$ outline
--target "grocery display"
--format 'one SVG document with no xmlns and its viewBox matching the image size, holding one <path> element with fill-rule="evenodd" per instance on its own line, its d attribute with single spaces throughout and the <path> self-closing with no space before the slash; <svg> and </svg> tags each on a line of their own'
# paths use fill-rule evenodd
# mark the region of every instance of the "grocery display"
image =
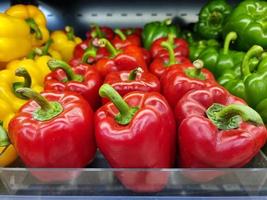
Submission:
<svg viewBox="0 0 267 200">
<path fill-rule="evenodd" d="M 90 20 L 87 25 L 79 27 L 70 20 L 61 20 L 61 27 L 50 28 L 49 16 L 54 16 L 45 9 L 45 1 L 13 2 L 0 13 L 0 196 L 21 195 L 48 195 L 133 196 L 183 196 L 232 195 L 236 196 L 267 195 L 267 109 L 266 48 L 267 40 L 264 27 L 264 14 L 267 8 L 266 2 L 259 0 L 229 1 L 224 0 L 204 1 L 198 9 L 195 21 L 187 21 L 184 13 L 180 15 L 171 13 L 159 18 L 152 12 L 152 18 L 134 26 L 130 23 L 121 25 L 117 17 L 117 23 L 97 23 Z M 78 9 L 73 1 L 73 14 Z M 79 15 L 83 21 L 85 16 Z"/>
</svg>

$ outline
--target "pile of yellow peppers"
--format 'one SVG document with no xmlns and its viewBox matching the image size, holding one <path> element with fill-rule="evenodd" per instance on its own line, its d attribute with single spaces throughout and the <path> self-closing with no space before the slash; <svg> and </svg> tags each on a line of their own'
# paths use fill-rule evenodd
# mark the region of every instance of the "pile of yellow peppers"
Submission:
<svg viewBox="0 0 267 200">
<path fill-rule="evenodd" d="M 29 87 L 39 92 L 43 90 L 43 81 L 45 77 L 50 71 L 47 65 L 48 60 L 52 57 L 58 59 L 69 61 L 73 53 L 74 47 L 82 41 L 80 38 L 74 36 L 73 30 L 68 26 L 65 31 L 59 30 L 50 33 L 47 27 L 47 21 L 45 16 L 39 8 L 31 5 L 14 5 L 7 9 L 4 13 L 0 13 L 0 69 L 0 99 L 0 138 L 1 136 L 1 132 L 6 130 L 11 119 L 23 104 L 25 103 L 26 99 L 15 92 L 16 86 L 22 86 Z M 0 167 L 6 166 L 12 163 L 18 157 L 14 148 L 11 143 L 6 147 L 0 145 Z"/>
</svg>

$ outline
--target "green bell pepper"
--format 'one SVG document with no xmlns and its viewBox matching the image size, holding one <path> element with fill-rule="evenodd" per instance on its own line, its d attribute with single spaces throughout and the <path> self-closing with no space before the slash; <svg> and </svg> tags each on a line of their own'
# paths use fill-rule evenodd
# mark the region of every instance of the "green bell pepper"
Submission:
<svg viewBox="0 0 267 200">
<path fill-rule="evenodd" d="M 196 32 L 202 37 L 206 39 L 218 39 L 222 34 L 223 27 L 227 17 L 229 16 L 232 10 L 232 7 L 224 0 L 211 0 L 203 6 L 199 14 L 199 19 L 195 27 Z"/>
<path fill-rule="evenodd" d="M 154 41 L 162 37 L 167 37 L 169 33 L 170 34 L 173 34 L 177 36 L 178 38 L 180 35 L 180 28 L 176 25 L 172 24 L 172 23 L 170 19 L 168 19 L 161 22 L 157 21 L 149 23 L 147 23 L 144 27 L 142 34 L 142 38 L 143 44 L 146 49 L 150 49 L 150 47 Z"/>
<path fill-rule="evenodd" d="M 207 48 L 203 51 L 201 53 L 198 58 L 202 60 L 204 63 L 204 67 L 208 69 L 213 73 L 216 78 L 220 77 L 227 70 L 236 68 L 234 71 L 237 75 L 240 74 L 240 68 L 238 67 L 242 62 L 245 53 L 231 50 L 229 50 L 230 43 L 237 39 L 237 35 L 235 32 L 230 32 L 225 39 L 223 49 L 220 49 L 212 47 Z"/>
<path fill-rule="evenodd" d="M 220 45 L 218 41 L 213 39 L 209 39 L 211 40 L 202 40 L 193 42 L 189 42 L 190 60 L 193 61 L 197 60 L 199 57 L 199 56 L 205 49 L 210 48 L 219 49 L 220 47 Z"/>
<path fill-rule="evenodd" d="M 259 0 L 245 0 L 238 5 L 233 11 L 229 17 L 224 27 L 224 33 L 226 34 L 231 31 L 235 31 L 238 35 L 238 39 L 237 39 L 235 48 L 239 50 L 247 50 L 252 46 L 256 44 L 262 46 L 263 48 L 267 48 L 267 21 L 266 23 L 267 17 L 267 2 Z"/>
<path fill-rule="evenodd" d="M 252 107 L 256 109 L 259 113 L 263 110 L 261 102 L 267 99 L 267 57 L 263 55 L 263 48 L 255 44 L 246 54 L 244 57 L 242 64 L 240 68 L 241 74 L 238 76 L 231 70 L 225 72 L 223 76 L 218 79 L 218 82 L 227 89 L 230 93 L 243 99 Z M 262 116 L 267 123 L 267 113 L 266 117 Z"/>
</svg>

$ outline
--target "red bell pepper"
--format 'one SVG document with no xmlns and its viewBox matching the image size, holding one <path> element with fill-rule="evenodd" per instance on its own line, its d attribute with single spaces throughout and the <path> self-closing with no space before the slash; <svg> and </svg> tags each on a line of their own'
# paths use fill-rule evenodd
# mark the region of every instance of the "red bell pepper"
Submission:
<svg viewBox="0 0 267 200">
<path fill-rule="evenodd" d="M 241 99 L 231 95 L 224 89 L 217 87 L 212 87 L 207 89 L 194 91 L 188 93 L 178 102 L 175 110 L 178 122 L 180 123 L 178 138 L 179 154 L 179 162 L 181 167 L 190 168 L 217 168 L 242 167 L 246 164 L 256 155 L 266 142 L 267 136 L 267 131 L 259 114 L 251 108 L 246 105 Z"/>
<path fill-rule="evenodd" d="M 145 71 L 147 71 L 147 66 L 142 53 L 142 49 L 139 47 L 132 45 L 126 47 L 122 49 L 117 49 L 106 39 L 103 38 L 99 40 L 99 44 L 102 48 L 103 47 L 105 46 L 108 50 L 110 54 L 109 58 L 103 58 L 99 60 L 96 64 L 96 68 L 104 78 L 108 73 L 115 71 L 128 70 L 136 69 L 134 68 L 140 67 Z"/>
<path fill-rule="evenodd" d="M 130 45 L 135 45 L 140 47 L 141 45 L 141 36 L 139 36 L 128 31 L 125 34 L 122 30 L 118 29 L 116 29 L 114 30 L 115 36 L 111 41 L 115 48 L 120 49 L 126 47 Z M 131 34 L 126 34 L 129 33 Z"/>
<path fill-rule="evenodd" d="M 106 104 L 99 109 L 95 115 L 95 131 L 97 143 L 100 150 L 112 168 L 168 168 L 173 167 L 174 162 L 176 133 L 174 116 L 167 102 L 163 96 L 156 92 L 151 92 L 147 93 L 141 92 L 132 92 L 126 95 L 122 98 L 110 85 L 104 84 L 100 89 L 99 93 L 101 97 L 109 98 L 112 102 Z M 155 192 L 164 188 L 168 180 L 167 174 L 158 174 L 158 172 L 137 172 L 118 172 L 118 177 L 124 186 L 132 190 L 138 192 Z"/>
<path fill-rule="evenodd" d="M 82 49 L 82 47 L 78 45 L 75 48 L 76 50 L 74 54 L 73 59 L 70 60 L 69 63 L 71 66 L 75 66 L 82 63 L 93 64 L 100 59 L 104 57 L 108 57 L 109 55 L 109 53 L 106 48 L 102 47 L 97 47 L 93 44 L 99 40 L 95 39 L 91 39 L 86 46 L 88 46 L 84 49 Z M 84 45 L 83 43 L 80 45 Z"/>
<path fill-rule="evenodd" d="M 126 94 L 134 91 L 151 92 L 160 92 L 160 82 L 157 77 L 152 74 L 148 72 L 144 72 L 141 68 L 137 68 L 131 71 L 130 70 L 126 71 L 112 72 L 107 75 L 104 81 L 104 83 L 110 84 L 121 96 L 127 95 Z M 104 98 L 101 100 L 105 103 L 108 102 L 108 99 Z"/>
<path fill-rule="evenodd" d="M 123 30 L 121 31 L 128 35 L 134 34 L 140 37 L 142 36 L 142 33 L 143 29 L 141 28 L 124 28 L 120 29 Z"/>
<path fill-rule="evenodd" d="M 91 26 L 91 30 L 86 33 L 86 35 L 87 39 L 98 38 L 105 38 L 109 40 L 112 40 L 114 37 L 114 33 L 112 29 L 108 27 L 100 27 L 96 24 L 95 24 Z"/>
<path fill-rule="evenodd" d="M 163 41 L 162 43 L 161 41 L 161 46 L 167 50 L 167 52 L 169 52 L 167 56 L 157 57 L 153 60 L 149 67 L 150 72 L 157 76 L 158 78 L 162 78 L 161 77 L 168 69 L 177 67 L 179 68 L 183 68 L 187 67 L 192 66 L 192 65 L 191 61 L 187 58 L 182 56 L 175 56 L 174 51 L 169 41 Z"/>
<path fill-rule="evenodd" d="M 159 57 L 168 56 L 169 53 L 163 45 L 162 47 L 162 42 L 166 42 L 169 43 L 170 47 L 173 49 L 175 56 L 181 56 L 188 57 L 189 55 L 189 48 L 188 44 L 185 40 L 180 38 L 176 38 L 176 36 L 171 34 L 169 34 L 168 37 L 164 37 L 160 38 L 153 42 L 150 51 L 153 58 Z"/>
<path fill-rule="evenodd" d="M 75 46 L 73 53 L 73 58 L 81 58 L 85 51 L 91 43 L 91 39 L 87 39 L 83 41 L 82 42 Z"/>
<path fill-rule="evenodd" d="M 8 130 L 11 142 L 15 147 L 21 159 L 27 167 L 42 168 L 79 168 L 84 167 L 88 164 L 93 161 L 96 151 L 96 146 L 93 129 L 93 111 L 87 102 L 79 95 L 71 92 L 61 93 L 55 93 L 45 92 L 41 95 L 28 88 L 19 88 L 17 92 L 31 99 L 22 107 L 11 121 L 10 121 Z"/>
<path fill-rule="evenodd" d="M 52 72 L 46 76 L 45 81 L 44 91 L 55 91 L 60 92 L 69 91 L 76 92 L 82 95 L 88 102 L 95 111 L 100 103 L 100 98 L 98 94 L 99 89 L 102 84 L 102 80 L 100 75 L 94 68 L 87 65 L 81 64 L 73 68 L 71 68 L 68 64 L 63 61 L 52 59 L 47 62 L 49 67 Z"/>
<path fill-rule="evenodd" d="M 124 48 L 130 45 L 135 45 L 141 47 L 141 39 L 142 29 L 137 28 L 135 29 L 115 29 L 115 31 L 114 32 L 118 35 L 113 38 L 112 43 L 115 47 L 115 48 L 120 49 Z M 151 56 L 149 51 L 144 48 L 142 48 L 142 51 L 145 62 L 148 64 L 151 62 Z"/>
<path fill-rule="evenodd" d="M 203 68 L 203 62 L 200 60 L 196 60 L 191 67 L 183 68 L 172 68 L 166 71 L 163 75 L 161 79 L 161 84 L 162 92 L 165 97 L 171 106 L 172 107 L 174 108 L 179 100 L 183 97 L 183 95 L 190 91 L 190 90 L 203 89 L 210 86 L 217 85 L 218 85 L 212 73 L 206 69 Z"/>
</svg>

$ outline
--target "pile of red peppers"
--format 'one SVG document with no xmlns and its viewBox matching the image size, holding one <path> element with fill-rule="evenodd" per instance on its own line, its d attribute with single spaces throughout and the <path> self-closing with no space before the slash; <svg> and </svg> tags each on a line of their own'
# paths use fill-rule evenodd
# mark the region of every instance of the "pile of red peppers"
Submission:
<svg viewBox="0 0 267 200">
<path fill-rule="evenodd" d="M 60 60 L 51 59 L 47 64 L 51 71 L 44 80 L 44 91 L 40 94 L 28 88 L 19 88 L 16 92 L 30 100 L 24 105 L 10 122 L 8 131 L 10 140 L 14 145 L 21 159 L 27 167 L 42 168 L 79 168 L 88 166 L 94 159 L 98 148 L 112 168 L 173 168 L 177 167 L 186 168 L 224 168 L 243 167 L 256 155 L 265 144 L 267 136 L 267 131 L 259 114 L 239 98 L 232 95 L 217 83 L 212 73 L 205 69 L 201 60 L 191 62 L 189 58 L 189 50 L 187 42 L 171 32 L 163 37 L 155 39 L 147 50 L 142 47 L 142 29 L 114 29 L 94 25 L 83 42 L 76 46 L 72 60 L 68 63 Z M 157 192 L 162 190 L 168 181 L 168 174 L 155 171 L 140 171 L 132 172 L 122 171 L 115 174 L 126 188 L 136 192 Z M 215 174 L 212 178 L 220 176 Z"/>
</svg>

